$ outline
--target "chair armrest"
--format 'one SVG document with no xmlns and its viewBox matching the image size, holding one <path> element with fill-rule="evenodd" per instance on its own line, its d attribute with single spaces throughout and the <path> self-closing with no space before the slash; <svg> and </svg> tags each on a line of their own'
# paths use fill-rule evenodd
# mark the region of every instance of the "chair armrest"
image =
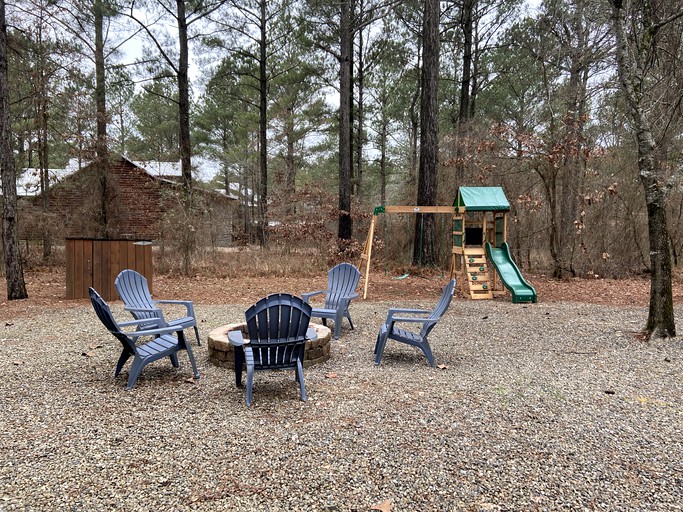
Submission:
<svg viewBox="0 0 683 512">
<path fill-rule="evenodd" d="M 316 295 L 322 294 L 324 292 L 321 290 L 318 291 L 302 293 L 301 296 L 304 302 L 307 303 L 310 298 Z"/>
<path fill-rule="evenodd" d="M 391 322 L 394 323 L 402 322 L 423 323 L 428 321 L 432 321 L 434 320 L 428 318 L 408 317 L 400 317 L 396 316 L 391 318 Z"/>
<path fill-rule="evenodd" d="M 426 315 L 431 314 L 432 311 L 428 310 L 414 309 L 389 309 L 385 323 L 389 324 L 394 318 L 396 314 L 413 314 L 417 315 L 421 314 Z M 416 320 L 424 320 L 419 318 Z"/>
<path fill-rule="evenodd" d="M 132 307 L 128 306 L 124 306 L 124 310 L 126 311 L 133 312 L 142 312 L 153 313 L 158 314 L 156 313 L 162 314 L 162 310 L 159 308 L 154 307 L 150 308 Z"/>
<path fill-rule="evenodd" d="M 249 343 L 249 340 L 244 339 L 241 331 L 238 330 L 234 331 L 228 331 L 228 340 L 231 345 L 236 346 L 242 346 Z"/>
<path fill-rule="evenodd" d="M 137 319 L 121 322 L 117 322 L 118 327 L 126 327 L 136 325 L 151 324 L 155 324 L 160 325 L 158 324 L 166 325 L 162 318 L 156 317 L 151 317 L 149 318 Z"/>
<path fill-rule="evenodd" d="M 314 341 L 318 339 L 318 336 L 316 331 L 315 328 L 309 327 L 306 333 L 306 339 L 309 340 Z"/>
<path fill-rule="evenodd" d="M 195 317 L 193 303 L 193 301 L 183 300 L 155 300 L 154 303 L 159 304 L 182 305 L 186 307 L 187 311 L 187 315 L 190 316 Z"/>
<path fill-rule="evenodd" d="M 182 329 L 176 326 L 167 326 L 150 329 L 131 331 L 121 331 L 127 335 L 136 337 L 149 336 L 159 336 L 165 334 L 169 334 L 179 332 L 182 334 Z M 124 324 L 119 324 L 120 326 Z M 149 319 L 146 320 L 149 322 Z"/>
</svg>

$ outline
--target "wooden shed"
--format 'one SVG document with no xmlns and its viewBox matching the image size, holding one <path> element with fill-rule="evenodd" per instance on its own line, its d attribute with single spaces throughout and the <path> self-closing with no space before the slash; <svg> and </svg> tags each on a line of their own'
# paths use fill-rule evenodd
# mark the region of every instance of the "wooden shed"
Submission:
<svg viewBox="0 0 683 512">
<path fill-rule="evenodd" d="M 94 287 L 105 300 L 115 300 L 120 299 L 113 283 L 119 272 L 127 268 L 135 270 L 146 277 L 151 293 L 153 289 L 152 246 L 151 241 L 89 239 L 77 238 L 67 238 L 66 243 L 66 299 L 88 298 L 88 287 Z"/>
</svg>

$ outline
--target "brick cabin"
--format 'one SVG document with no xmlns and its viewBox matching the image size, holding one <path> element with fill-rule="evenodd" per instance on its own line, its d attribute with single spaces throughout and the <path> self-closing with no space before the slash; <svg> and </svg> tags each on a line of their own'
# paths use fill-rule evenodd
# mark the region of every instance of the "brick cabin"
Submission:
<svg viewBox="0 0 683 512">
<path fill-rule="evenodd" d="M 90 164 L 68 175 L 52 186 L 49 199 L 49 213 L 46 217 L 41 210 L 42 196 L 20 197 L 20 233 L 22 239 L 39 239 L 43 223 L 49 223 L 54 240 L 74 237 L 93 238 L 117 238 L 143 240 L 170 241 L 179 230 L 193 221 L 186 220 L 181 199 L 181 187 L 178 177 L 154 175 L 139 165 L 122 156 L 111 161 L 106 188 L 106 201 L 103 209 L 102 181 L 96 164 Z M 227 247 L 232 241 L 233 214 L 238 200 L 219 192 L 195 186 L 193 198 L 195 222 L 194 228 L 204 243 Z M 104 215 L 108 217 L 109 233 L 104 232 Z"/>
</svg>

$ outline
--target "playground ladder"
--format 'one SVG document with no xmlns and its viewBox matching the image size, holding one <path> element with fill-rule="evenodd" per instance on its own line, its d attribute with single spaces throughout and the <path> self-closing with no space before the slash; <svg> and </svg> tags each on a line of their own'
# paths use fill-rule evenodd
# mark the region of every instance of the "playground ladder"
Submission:
<svg viewBox="0 0 683 512">
<path fill-rule="evenodd" d="M 477 247 L 478 248 L 468 248 L 464 249 L 464 255 L 465 270 L 471 299 L 492 299 L 493 296 L 489 279 L 485 249 Z"/>
</svg>

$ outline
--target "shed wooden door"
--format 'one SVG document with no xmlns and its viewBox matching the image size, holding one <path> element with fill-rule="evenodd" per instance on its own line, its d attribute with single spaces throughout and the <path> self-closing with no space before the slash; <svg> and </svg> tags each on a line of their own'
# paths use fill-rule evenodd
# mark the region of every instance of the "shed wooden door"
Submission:
<svg viewBox="0 0 683 512">
<path fill-rule="evenodd" d="M 146 277 L 151 292 L 153 293 L 152 272 L 152 244 L 148 242 L 138 242 L 130 240 L 66 239 L 66 299 L 88 298 L 88 287 L 93 287 L 106 300 L 117 300 L 119 297 L 113 282 L 120 271 L 128 268 L 135 270 Z"/>
</svg>

